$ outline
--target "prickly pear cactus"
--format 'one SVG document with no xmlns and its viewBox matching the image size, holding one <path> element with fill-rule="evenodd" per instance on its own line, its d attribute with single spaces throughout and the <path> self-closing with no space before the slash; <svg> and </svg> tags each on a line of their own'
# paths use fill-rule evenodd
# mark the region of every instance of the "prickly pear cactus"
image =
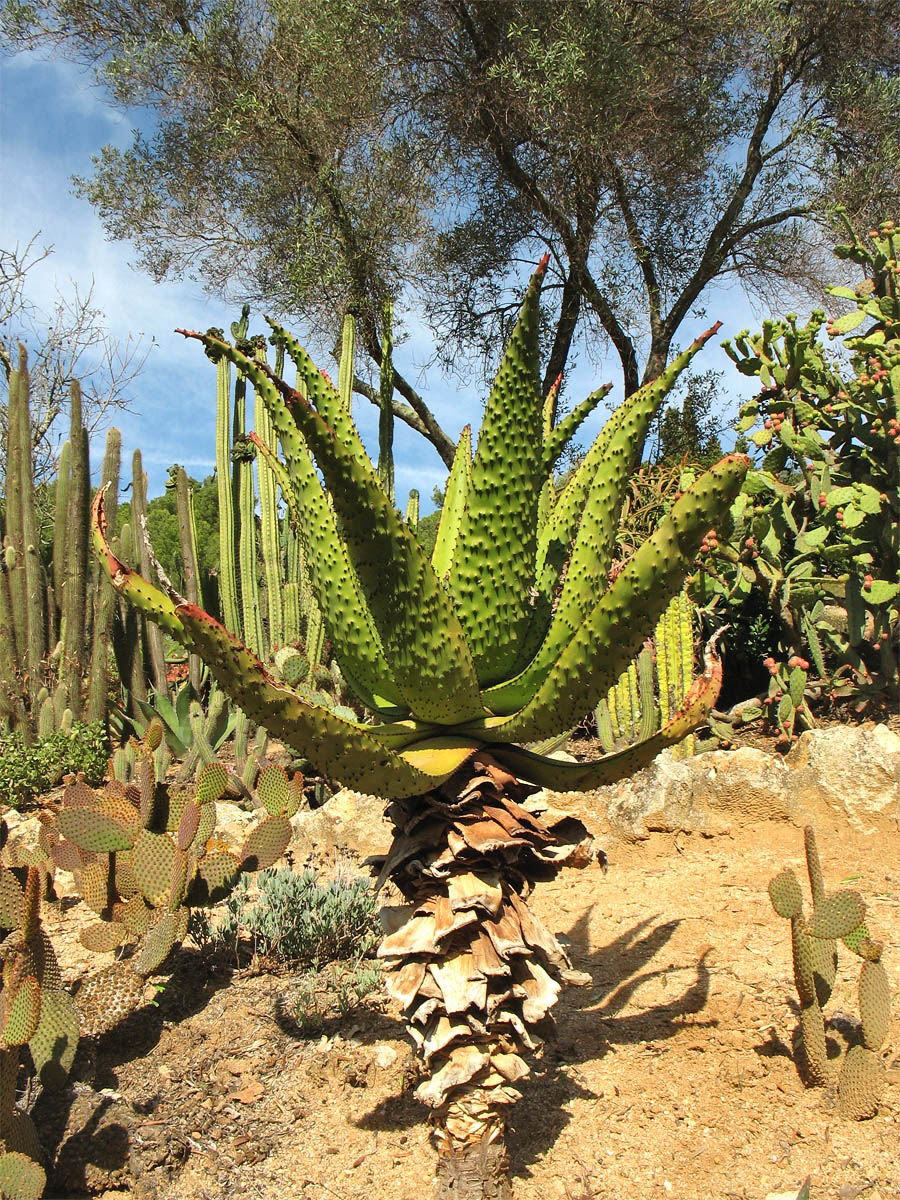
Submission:
<svg viewBox="0 0 900 1200">
<path fill-rule="evenodd" d="M 141 1002 L 144 981 L 158 970 L 187 933 L 191 906 L 214 904 L 230 892 L 242 874 L 270 867 L 282 856 L 291 838 L 290 818 L 297 811 L 302 793 L 302 778 L 289 779 L 283 768 L 268 765 L 258 775 L 261 822 L 251 831 L 240 851 L 234 851 L 214 835 L 216 823 L 215 803 L 224 792 L 228 773 L 220 763 L 209 763 L 198 776 L 192 793 L 173 791 L 155 779 L 153 756 L 162 739 L 161 724 L 152 722 L 136 757 L 133 783 L 125 784 L 114 778 L 96 793 L 80 779 L 69 778 L 58 817 L 51 855 L 56 866 L 73 874 L 84 901 L 100 919 L 80 934 L 85 948 L 103 953 L 131 945 L 134 954 L 128 962 L 118 962 L 85 981 L 76 997 L 83 1032 L 96 1035 L 110 1029 Z"/>
<path fill-rule="evenodd" d="M 15 1106 L 15 1086 L 20 1064 L 20 1048 L 27 1045 L 37 1074 L 43 1087 L 58 1086 L 65 1078 L 73 1060 L 78 1039 L 78 1026 L 73 1000 L 64 988 L 52 945 L 40 922 L 40 900 L 47 876 L 36 865 L 17 869 L 0 863 L 0 957 L 2 961 L 2 987 L 0 991 L 0 1105 L 0 1195 L 21 1200 L 39 1200 L 46 1183 L 38 1137 L 30 1116 Z M 6 844 L 6 825 L 0 820 L 0 843 Z"/>
<path fill-rule="evenodd" d="M 838 940 L 863 959 L 859 985 L 860 1027 L 859 1042 L 851 1046 L 844 1058 L 837 1081 L 837 1110 L 844 1116 L 857 1120 L 875 1116 L 885 1081 L 885 1069 L 877 1053 L 887 1035 L 890 1018 L 890 986 L 881 960 L 882 945 L 869 937 L 865 921 L 865 904 L 856 892 L 844 890 L 830 894 L 826 892 L 813 828 L 805 827 L 804 838 L 813 909 L 809 919 L 804 918 L 802 890 L 794 872 L 789 867 L 771 880 L 768 893 L 777 914 L 791 921 L 794 976 L 800 1004 L 799 1028 L 803 1059 L 800 1068 L 811 1086 L 825 1086 L 834 1083 L 838 1064 L 829 1059 L 824 1008 L 830 998 L 836 974 Z"/>
</svg>

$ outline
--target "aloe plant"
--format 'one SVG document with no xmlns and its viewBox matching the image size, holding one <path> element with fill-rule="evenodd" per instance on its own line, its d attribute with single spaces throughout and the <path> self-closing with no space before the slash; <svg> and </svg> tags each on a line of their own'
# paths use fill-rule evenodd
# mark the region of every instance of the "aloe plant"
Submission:
<svg viewBox="0 0 900 1200">
<path fill-rule="evenodd" d="M 323 775 L 388 799 L 397 835 L 380 874 L 394 882 L 407 903 L 384 908 L 386 987 L 400 1003 L 427 1070 L 417 1095 L 433 1109 L 440 1197 L 508 1196 L 505 1118 L 560 988 L 566 953 L 526 904 L 535 882 L 590 860 L 592 841 L 577 818 L 524 806 L 540 785 L 574 791 L 627 775 L 689 732 L 712 706 L 721 672 L 710 650 L 704 674 L 662 728 L 644 742 L 593 762 L 562 762 L 542 754 L 537 744 L 571 728 L 598 702 L 635 654 L 683 580 L 704 534 L 723 514 L 740 487 L 748 463 L 743 456 L 728 456 L 685 491 L 650 537 L 608 585 L 622 494 L 654 413 L 681 371 L 715 330 L 698 339 L 657 381 L 637 391 L 617 410 L 558 496 L 551 483 L 554 463 L 581 420 L 609 389 L 600 389 L 558 426 L 552 423 L 553 398 L 541 395 L 538 353 L 539 295 L 546 259 L 532 280 L 488 401 L 473 460 L 468 429 L 462 433 L 449 480 L 436 544 L 430 560 L 384 490 L 336 390 L 285 329 L 272 327 L 298 369 L 297 388 L 214 334 L 184 333 L 201 341 L 212 359 L 225 357 L 247 376 L 267 407 L 285 457 L 311 581 L 343 677 L 374 718 L 365 723 L 334 713 L 270 674 L 257 656 L 208 614 L 158 590 L 119 561 L 106 544 L 102 494 L 95 504 L 95 543 L 119 591 L 208 663 L 211 673 L 249 716 L 310 760 Z"/>
</svg>

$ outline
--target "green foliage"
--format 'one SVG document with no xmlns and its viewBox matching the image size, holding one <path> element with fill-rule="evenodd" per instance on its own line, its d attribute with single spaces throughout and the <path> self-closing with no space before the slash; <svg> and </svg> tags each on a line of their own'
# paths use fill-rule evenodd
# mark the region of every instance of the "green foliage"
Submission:
<svg viewBox="0 0 900 1200">
<path fill-rule="evenodd" d="M 110 752 L 109 742 L 103 724 L 74 722 L 69 730 L 61 730 L 27 745 L 19 734 L 4 735 L 0 741 L 0 797 L 5 804 L 18 808 L 35 796 L 56 786 L 66 774 L 83 772 L 88 783 L 99 783 L 105 775 Z"/>
<path fill-rule="evenodd" d="M 753 285 L 808 278 L 819 223 L 839 196 L 860 212 L 896 195 L 900 98 L 897 6 L 872 4 L 641 4 L 637 11 L 597 0 L 535 5 L 532 0 L 469 6 L 329 0 L 262 1 L 238 17 L 218 4 L 182 6 L 174 23 L 166 6 L 123 7 L 108 0 L 5 0 L 4 30 L 14 46 L 44 44 L 93 66 L 115 102 L 149 107 L 162 118 L 156 132 L 99 152 L 92 178 L 78 181 L 113 237 L 133 239 L 152 276 L 196 275 L 215 291 L 260 294 L 278 311 L 301 314 L 333 346 L 346 310 L 358 313 L 361 346 L 375 367 L 382 362 L 384 300 L 425 292 L 425 313 L 440 332 L 441 356 L 447 364 L 483 350 L 492 367 L 511 322 L 517 265 L 549 246 L 560 276 L 545 339 L 551 348 L 545 391 L 584 332 L 600 326 L 620 354 L 627 393 L 662 372 L 681 323 L 715 280 L 736 273 Z M 397 372 L 400 417 L 432 439 L 449 467 L 453 446 L 436 422 L 422 422 L 420 397 Z M 230 231 L 238 224 L 243 234 L 238 254 Z M 642 345 L 650 348 L 645 370 L 637 362 Z"/>
<path fill-rule="evenodd" d="M 365 997 L 378 989 L 382 981 L 382 973 L 378 964 L 366 962 L 330 963 L 321 969 L 308 970 L 300 974 L 292 999 L 292 1015 L 302 1033 L 309 1035 L 319 1034 L 330 1020 L 339 1019 L 360 1005 Z"/>
<path fill-rule="evenodd" d="M 835 1081 L 838 1066 L 829 1055 L 824 1007 L 830 998 L 836 977 L 838 940 L 863 959 L 859 983 L 860 1027 L 843 1060 L 838 1081 L 838 1112 L 855 1120 L 875 1116 L 885 1080 L 884 1066 L 877 1054 L 887 1034 L 890 1021 L 891 1000 L 889 983 L 881 960 L 882 944 L 871 939 L 865 921 L 865 905 L 858 893 L 850 891 L 826 892 L 813 828 L 807 826 L 804 832 L 806 857 L 813 907 L 809 920 L 804 918 L 802 892 L 794 873 L 789 867 L 769 882 L 769 895 L 776 912 L 791 923 L 794 976 L 800 1002 L 800 1044 L 802 1049 L 801 1070 L 809 1083 L 818 1087 Z"/>
<path fill-rule="evenodd" d="M 351 960 L 357 962 L 374 950 L 381 936 L 377 915 L 378 905 L 369 879 L 342 871 L 323 884 L 311 869 L 298 874 L 287 867 L 259 872 L 253 888 L 245 877 L 224 904 L 216 925 L 200 935 L 236 948 L 240 939 L 249 939 L 256 954 L 290 967 L 309 966 L 317 970 L 332 962 Z"/>
<path fill-rule="evenodd" d="M 724 425 L 716 412 L 722 408 L 717 389 L 723 373 L 712 371 L 700 373 L 687 372 L 680 390 L 683 394 L 679 403 L 666 404 L 659 417 L 656 433 L 655 462 L 673 465 L 681 464 L 709 466 L 720 459 L 723 453 L 720 438 Z"/>
<path fill-rule="evenodd" d="M 768 611 L 778 620 L 783 659 L 772 655 L 770 697 L 781 734 L 789 740 L 797 721 L 810 721 L 798 672 L 813 669 L 835 695 L 873 696 L 897 685 L 897 649 L 900 620 L 900 431 L 900 235 L 888 221 L 865 242 L 857 238 L 835 252 L 863 266 L 866 276 L 858 286 L 830 288 L 834 296 L 853 302 L 853 309 L 827 322 L 819 311 L 803 326 L 793 317 L 765 323 L 760 334 L 743 333 L 726 346 L 741 373 L 759 380 L 763 390 L 742 408 L 739 428 L 765 455 L 750 474 L 717 538 L 707 547 L 709 568 L 701 574 L 696 591 L 702 601 L 739 607 L 759 591 L 766 595 Z M 845 337 L 850 363 L 829 351 L 820 338 L 823 331 L 831 338 Z"/>
<path fill-rule="evenodd" d="M 464 430 L 454 462 L 433 557 L 442 564 L 439 575 L 378 481 L 338 392 L 289 333 L 275 325 L 275 340 L 293 358 L 299 378 L 296 390 L 273 374 L 262 358 L 222 341 L 216 332 L 198 336 L 211 357 L 236 363 L 264 403 L 287 460 L 278 477 L 300 532 L 318 608 L 328 625 L 344 679 L 382 724 L 360 724 L 271 677 L 255 654 L 204 613 L 179 605 L 129 570 L 116 566 L 123 592 L 203 660 L 248 716 L 285 740 L 327 776 L 389 795 L 416 795 L 450 777 L 480 744 L 515 770 L 526 769 L 535 783 L 567 774 L 558 762 L 515 749 L 513 742 L 543 740 L 577 724 L 614 682 L 676 591 L 708 524 L 739 486 L 747 461 L 727 458 L 688 487 L 622 570 L 610 581 L 618 513 L 628 473 L 657 408 L 713 329 L 679 356 L 663 377 L 635 393 L 611 418 L 564 490 L 554 496 L 550 478 L 555 456 L 579 424 L 565 420 L 563 436 L 548 423 L 537 358 L 539 295 L 546 259 L 533 279 L 493 387 L 473 460 L 470 456 L 470 430 Z M 610 761 L 577 768 L 577 781 L 628 771 L 639 758 L 683 737 L 707 710 L 714 687 L 714 672 L 657 734 Z M 587 413 L 604 388 L 576 411 Z"/>
</svg>

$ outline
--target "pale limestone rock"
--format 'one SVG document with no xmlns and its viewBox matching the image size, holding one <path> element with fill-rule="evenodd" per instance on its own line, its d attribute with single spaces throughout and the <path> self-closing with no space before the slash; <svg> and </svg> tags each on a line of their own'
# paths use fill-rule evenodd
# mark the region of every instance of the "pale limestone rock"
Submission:
<svg viewBox="0 0 900 1200">
<path fill-rule="evenodd" d="M 393 837 L 393 828 L 385 813 L 387 805 L 384 799 L 353 792 L 349 789 L 341 789 L 318 809 L 298 812 L 292 819 L 293 837 L 290 849 L 297 860 L 312 859 L 319 863 L 330 861 L 337 856 L 349 854 L 361 860 L 371 856 L 386 856 Z"/>
<path fill-rule="evenodd" d="M 798 806 L 809 807 L 825 805 L 833 813 L 844 816 L 857 828 L 869 833 L 880 827 L 897 829 L 900 821 L 900 737 L 884 725 L 868 726 L 841 726 L 804 732 L 785 760 L 788 771 L 787 787 L 790 798 Z"/>
</svg>

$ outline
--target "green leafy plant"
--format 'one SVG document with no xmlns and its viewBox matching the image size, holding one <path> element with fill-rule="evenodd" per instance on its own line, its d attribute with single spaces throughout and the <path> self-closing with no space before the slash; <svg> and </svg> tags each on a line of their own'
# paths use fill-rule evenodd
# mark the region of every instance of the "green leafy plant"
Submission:
<svg viewBox="0 0 900 1200">
<path fill-rule="evenodd" d="M 226 945 L 236 953 L 242 940 L 249 942 L 257 956 L 291 966 L 318 966 L 337 960 L 360 959 L 374 950 L 378 940 L 378 907 L 369 879 L 342 872 L 326 883 L 320 882 L 315 872 L 308 870 L 298 874 L 287 867 L 259 872 L 252 887 L 248 878 L 244 876 L 223 903 L 213 924 L 203 912 L 196 913 L 197 923 L 191 928 L 199 945 Z"/>
<path fill-rule="evenodd" d="M 862 266 L 866 276 L 855 288 L 832 287 L 831 294 L 854 304 L 852 311 L 828 320 L 818 310 L 804 326 L 795 317 L 765 322 L 761 334 L 744 333 L 725 346 L 741 372 L 760 381 L 761 393 L 743 407 L 739 427 L 765 454 L 758 469 L 751 470 L 718 536 L 709 544 L 697 590 L 701 603 L 739 605 L 756 589 L 766 594 L 782 650 L 773 650 L 768 708 L 784 738 L 790 740 L 797 726 L 811 722 L 805 673 L 812 666 L 820 688 L 834 698 L 851 696 L 860 702 L 897 691 L 900 630 L 900 233 L 892 221 L 862 240 L 852 233 L 852 242 L 836 248 L 836 254 Z M 845 338 L 851 364 L 830 353 L 820 337 L 823 331 L 830 339 Z"/>
<path fill-rule="evenodd" d="M 276 324 L 273 335 L 297 368 L 297 387 L 216 334 L 193 333 L 213 359 L 232 361 L 251 381 L 270 415 L 287 464 L 284 487 L 302 517 L 300 528 L 312 588 L 343 678 L 372 717 L 353 721 L 315 703 L 269 673 L 261 659 L 204 611 L 154 587 L 118 560 L 106 542 L 102 494 L 95 503 L 95 544 L 118 590 L 208 664 L 212 675 L 249 716 L 309 760 L 327 777 L 389 799 L 396 835 L 380 875 L 393 881 L 407 903 L 381 908 L 386 989 L 400 1002 L 427 1069 L 418 1096 L 434 1110 L 440 1195 L 458 1194 L 460 1180 L 481 1180 L 485 1195 L 501 1194 L 506 1182 L 505 1117 L 560 988 L 566 953 L 526 904 L 535 882 L 591 860 L 592 841 L 577 818 L 523 807 L 540 785 L 573 791 L 622 777 L 689 733 L 711 708 L 721 675 L 712 655 L 683 703 L 651 738 L 598 761 L 564 763 L 541 753 L 541 744 L 576 726 L 620 676 L 682 583 L 706 531 L 727 512 L 747 469 L 745 456 L 730 456 L 692 483 L 610 584 L 622 494 L 653 416 L 677 377 L 715 329 L 698 339 L 659 379 L 635 392 L 613 415 L 561 492 L 553 487 L 553 468 L 566 444 L 608 389 L 601 388 L 555 425 L 553 395 L 542 395 L 538 356 L 539 296 L 546 258 L 532 280 L 489 398 L 474 458 L 468 428 L 462 434 L 448 483 L 435 547 L 429 559 L 380 482 L 339 394 L 290 334 Z"/>
<path fill-rule="evenodd" d="M 827 894 L 813 829 L 807 826 L 804 832 L 806 857 L 813 907 L 810 918 L 804 918 L 802 892 L 794 871 L 788 867 L 769 883 L 769 895 L 777 914 L 790 920 L 794 974 L 800 1005 L 801 1070 L 810 1084 L 818 1087 L 838 1081 L 838 1112 L 856 1120 L 874 1116 L 885 1084 L 885 1067 L 877 1053 L 887 1035 L 890 1019 L 890 985 L 881 960 L 883 945 L 870 937 L 865 921 L 865 905 L 857 892 L 844 890 Z M 823 1010 L 830 997 L 836 977 L 838 940 L 863 960 L 858 989 L 861 1022 L 857 1036 L 843 1058 L 838 1079 L 837 1064 L 829 1058 L 826 1021 Z"/>
<path fill-rule="evenodd" d="M 97 783 L 105 777 L 109 755 L 109 744 L 105 729 L 100 722 L 85 723 L 74 722 L 64 729 L 29 744 L 18 734 L 5 735 L 0 742 L 0 801 L 16 809 L 39 794 L 57 785 L 67 774 L 81 772 L 89 783 Z"/>
</svg>

